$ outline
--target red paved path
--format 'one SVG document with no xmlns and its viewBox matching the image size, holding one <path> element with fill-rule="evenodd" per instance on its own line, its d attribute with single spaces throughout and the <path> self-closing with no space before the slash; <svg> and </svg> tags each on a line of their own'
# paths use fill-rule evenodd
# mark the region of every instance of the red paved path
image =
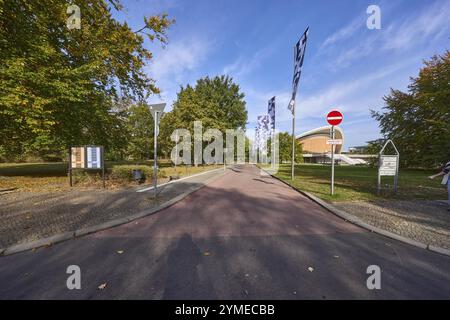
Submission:
<svg viewBox="0 0 450 320">
<path fill-rule="evenodd" d="M 341 220 L 275 179 L 261 176 L 255 166 L 236 167 L 209 185 L 192 194 L 177 204 L 156 214 L 122 226 L 39 250 L 0 258 L 0 298 L 72 298 L 95 299 L 111 298 L 180 299 L 273 299 L 412 298 L 450 298 L 450 258 L 376 235 Z M 82 290 L 68 290 L 65 285 L 67 276 L 65 270 L 70 263 L 80 265 L 82 272 Z M 382 272 L 382 290 L 368 290 L 366 286 L 366 268 L 373 264 L 380 265 Z M 98 284 L 108 283 L 106 290 L 97 290 Z M 121 255 L 116 250 L 124 250 Z"/>
</svg>

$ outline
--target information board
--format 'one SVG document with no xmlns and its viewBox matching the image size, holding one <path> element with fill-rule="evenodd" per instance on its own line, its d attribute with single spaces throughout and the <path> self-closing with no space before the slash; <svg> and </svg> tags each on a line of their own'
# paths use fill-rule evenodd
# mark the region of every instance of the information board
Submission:
<svg viewBox="0 0 450 320">
<path fill-rule="evenodd" d="M 99 147 L 86 147 L 87 155 L 87 168 L 92 169 L 99 169 L 102 167 L 101 154 L 101 148 Z"/>
<path fill-rule="evenodd" d="M 69 148 L 69 182 L 70 186 L 73 186 L 73 178 L 72 171 L 77 169 L 86 170 L 102 170 L 103 187 L 105 187 L 105 177 L 104 152 L 103 146 L 94 146 L 75 146 Z"/>
<path fill-rule="evenodd" d="M 85 148 L 83 147 L 72 147 L 71 150 L 71 168 L 81 168 L 79 169 L 85 168 Z"/>
<path fill-rule="evenodd" d="M 382 184 L 381 177 L 384 176 L 389 176 L 394 177 L 394 191 L 397 192 L 398 186 L 399 163 L 399 159 L 400 155 L 395 145 L 392 140 L 387 140 L 379 153 L 378 169 L 377 190 L 379 195 L 382 188 Z M 395 154 L 389 154 L 391 155 L 384 154 L 384 150 L 385 150 L 388 144 L 390 144 L 395 152 Z"/>
<path fill-rule="evenodd" d="M 395 176 L 397 172 L 398 156 L 386 155 L 381 155 L 380 158 L 380 163 L 379 174 L 382 176 Z"/>
</svg>

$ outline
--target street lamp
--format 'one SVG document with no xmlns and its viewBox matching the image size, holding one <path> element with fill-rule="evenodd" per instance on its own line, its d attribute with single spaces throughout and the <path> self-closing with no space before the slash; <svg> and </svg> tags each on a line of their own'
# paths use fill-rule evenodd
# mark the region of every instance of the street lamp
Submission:
<svg viewBox="0 0 450 320">
<path fill-rule="evenodd" d="M 155 200 L 157 197 L 157 168 L 158 170 L 157 161 L 157 137 L 159 133 L 159 126 L 160 120 L 163 114 L 163 111 L 166 105 L 166 103 L 161 103 L 159 104 L 153 104 L 149 105 L 150 109 L 150 111 L 154 119 L 154 174 L 153 172 L 154 177 L 153 182 L 154 188 L 154 194 Z"/>
</svg>

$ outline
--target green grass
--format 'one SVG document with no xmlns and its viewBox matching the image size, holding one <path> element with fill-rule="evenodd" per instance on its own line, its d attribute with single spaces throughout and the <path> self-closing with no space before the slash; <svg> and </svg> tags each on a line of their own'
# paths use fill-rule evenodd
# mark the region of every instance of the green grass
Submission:
<svg viewBox="0 0 450 320">
<path fill-rule="evenodd" d="M 299 189 L 313 194 L 327 201 L 341 201 L 391 199 L 446 199 L 447 195 L 446 189 L 440 183 L 440 179 L 431 180 L 426 177 L 436 172 L 426 170 L 400 169 L 399 176 L 399 186 L 397 194 L 394 194 L 393 190 L 383 190 L 380 195 L 377 195 L 377 169 L 364 166 L 335 166 L 335 196 L 330 196 L 330 186 L 331 166 L 322 165 L 306 164 L 296 165 L 295 170 L 295 178 L 293 182 L 291 179 L 291 168 L 290 164 L 281 164 L 277 177 L 280 178 Z M 382 177 L 382 186 L 393 188 L 393 177 Z"/>
<path fill-rule="evenodd" d="M 21 191 L 59 191 L 68 189 L 68 164 L 63 162 L 53 162 L 51 163 L 0 163 L 0 190 L 15 188 Z M 223 167 L 220 165 L 207 165 L 195 167 L 191 166 L 178 166 L 176 170 L 170 161 L 162 159 L 159 163 L 159 177 L 166 178 L 170 176 L 188 176 L 218 167 Z M 134 166 L 144 166 L 149 168 L 146 171 L 152 172 L 153 161 L 122 161 L 118 162 L 106 162 L 106 173 L 112 178 L 107 181 L 107 188 L 120 188 L 129 185 L 136 184 L 128 179 L 116 179 L 111 174 L 112 168 L 122 166 L 131 168 Z M 101 170 L 73 170 L 75 186 L 80 187 L 101 187 Z M 151 181 L 151 177 L 147 177 L 147 182 Z"/>
</svg>

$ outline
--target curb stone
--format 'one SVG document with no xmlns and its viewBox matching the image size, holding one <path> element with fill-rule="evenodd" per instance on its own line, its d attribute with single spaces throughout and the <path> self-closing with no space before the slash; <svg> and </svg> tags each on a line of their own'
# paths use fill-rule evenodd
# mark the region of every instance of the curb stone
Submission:
<svg viewBox="0 0 450 320">
<path fill-rule="evenodd" d="M 67 232 L 59 234 L 49 237 L 34 241 L 15 245 L 5 248 L 2 254 L 4 256 L 29 250 L 31 249 L 48 245 L 52 245 L 55 243 L 64 241 L 70 239 L 74 238 L 74 233 L 73 231 Z"/>
<path fill-rule="evenodd" d="M 264 171 L 277 180 L 288 186 L 329 211 L 330 212 L 346 221 L 361 227 L 370 231 L 407 244 L 437 253 L 445 255 L 450 257 L 450 250 L 423 243 L 400 235 L 391 232 L 371 225 L 364 222 L 358 218 L 334 207 L 334 206 L 327 202 L 307 192 L 301 190 L 293 186 L 279 178 L 271 174 L 263 169 L 259 168 Z"/>
<path fill-rule="evenodd" d="M 77 230 L 54 235 L 50 237 L 44 238 L 34 241 L 15 245 L 5 248 L 0 248 L 0 256 L 5 256 L 14 254 L 49 245 L 51 245 L 71 239 L 79 237 L 115 227 L 156 213 L 175 204 L 185 198 L 192 193 L 204 187 L 225 174 L 224 172 L 204 181 L 204 183 L 169 200 L 153 208 L 139 212 L 126 218 L 120 218 L 97 225 Z"/>
<path fill-rule="evenodd" d="M 439 253 L 441 254 L 450 256 L 450 250 L 439 247 L 433 246 L 434 245 L 429 245 L 428 248 L 428 250 Z"/>
</svg>

